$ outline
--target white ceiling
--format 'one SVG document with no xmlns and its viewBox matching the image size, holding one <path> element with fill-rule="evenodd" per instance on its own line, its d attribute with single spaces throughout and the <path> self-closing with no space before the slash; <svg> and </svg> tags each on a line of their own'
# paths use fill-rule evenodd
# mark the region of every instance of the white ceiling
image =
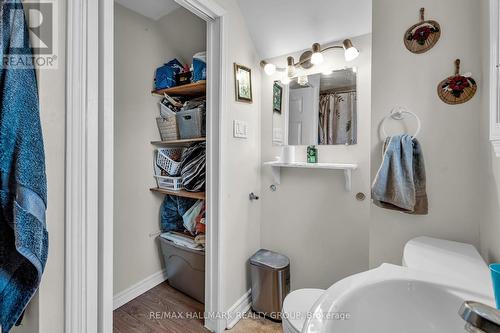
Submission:
<svg viewBox="0 0 500 333">
<path fill-rule="evenodd" d="M 129 9 L 145 16 L 154 20 L 157 20 L 168 14 L 176 9 L 180 7 L 174 0 L 116 0 L 114 1 Z"/>
<path fill-rule="evenodd" d="M 321 43 L 342 40 L 346 38 L 363 35 L 371 32 L 372 0 L 237 0 L 240 6 L 256 48 L 261 58 L 267 59 L 308 48 L 315 42 Z"/>
</svg>

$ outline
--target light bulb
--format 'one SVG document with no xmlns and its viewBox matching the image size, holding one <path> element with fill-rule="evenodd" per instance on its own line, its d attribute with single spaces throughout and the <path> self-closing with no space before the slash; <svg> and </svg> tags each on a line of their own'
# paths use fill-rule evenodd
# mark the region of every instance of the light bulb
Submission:
<svg viewBox="0 0 500 333">
<path fill-rule="evenodd" d="M 318 65 L 322 63 L 323 63 L 324 59 L 323 54 L 320 52 L 316 52 L 318 53 L 313 53 L 311 57 L 311 63 L 314 65 Z"/>
<path fill-rule="evenodd" d="M 295 76 L 296 70 L 293 57 L 289 56 L 288 58 L 287 56 L 287 67 L 286 74 L 289 76 L 287 77 L 291 77 Z"/>
<path fill-rule="evenodd" d="M 268 63 L 264 66 L 264 69 L 265 73 L 269 76 L 273 75 L 276 71 L 276 66 L 274 64 Z"/>
<path fill-rule="evenodd" d="M 353 45 L 351 41 L 352 40 L 347 39 L 343 41 L 343 45 L 345 52 L 345 60 L 348 61 L 348 62 L 353 60 L 358 57 L 359 53 L 359 52 Z"/>
<path fill-rule="evenodd" d="M 349 62 L 355 59 L 359 56 L 359 51 L 354 47 L 352 47 L 345 50 L 345 60 Z"/>
</svg>

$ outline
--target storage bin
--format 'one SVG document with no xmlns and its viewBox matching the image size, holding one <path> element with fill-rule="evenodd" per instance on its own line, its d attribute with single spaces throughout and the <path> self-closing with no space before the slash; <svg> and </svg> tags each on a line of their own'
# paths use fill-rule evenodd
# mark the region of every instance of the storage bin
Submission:
<svg viewBox="0 0 500 333">
<path fill-rule="evenodd" d="M 180 139 L 189 139 L 203 137 L 206 135 L 206 112 L 204 107 L 200 107 L 194 109 L 186 110 L 178 112 L 176 116 L 177 118 L 177 123 L 179 131 L 179 135 Z"/>
<path fill-rule="evenodd" d="M 154 172 L 154 176 L 156 180 L 158 188 L 169 190 L 173 190 L 176 191 L 184 189 L 182 179 L 182 177 L 177 177 L 167 176 L 163 174 L 166 172 L 162 172 L 162 169 L 158 166 L 156 162 L 157 158 L 157 152 L 155 152 L 155 154 L 153 162 Z"/>
<path fill-rule="evenodd" d="M 160 135 L 161 140 L 164 141 L 169 141 L 178 140 L 179 138 L 179 133 L 177 125 L 177 119 L 176 115 L 172 115 L 174 116 L 160 117 L 156 118 L 158 128 Z"/>
<path fill-rule="evenodd" d="M 176 111 L 173 110 L 168 106 L 162 103 L 159 103 L 160 109 L 160 114 L 162 118 L 166 118 L 177 115 L 176 114 Z"/>
<path fill-rule="evenodd" d="M 204 304 L 205 296 L 205 251 L 194 250 L 178 245 L 159 236 L 160 246 L 165 265 L 168 282 L 172 287 L 180 291 Z"/>
<path fill-rule="evenodd" d="M 180 174 L 181 162 L 182 155 L 184 148 L 162 148 L 157 150 L 156 159 L 156 165 L 168 173 L 169 176 L 176 176 Z"/>
</svg>

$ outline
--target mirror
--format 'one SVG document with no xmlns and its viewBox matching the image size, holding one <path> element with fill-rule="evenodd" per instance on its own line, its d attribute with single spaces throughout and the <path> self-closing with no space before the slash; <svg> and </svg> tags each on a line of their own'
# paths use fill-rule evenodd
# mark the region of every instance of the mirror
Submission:
<svg viewBox="0 0 500 333">
<path fill-rule="evenodd" d="M 287 86 L 277 81 L 273 84 L 273 144 L 278 145 L 352 145 L 357 143 L 357 103 L 356 74 L 353 69 L 340 70 L 303 76 L 293 79 Z"/>
</svg>

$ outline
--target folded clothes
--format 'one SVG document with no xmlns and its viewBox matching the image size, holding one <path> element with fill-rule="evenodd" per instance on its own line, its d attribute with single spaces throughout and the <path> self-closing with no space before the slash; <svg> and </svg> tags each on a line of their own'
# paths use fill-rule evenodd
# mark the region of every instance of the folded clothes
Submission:
<svg viewBox="0 0 500 333">
<path fill-rule="evenodd" d="M 202 251 L 205 248 L 201 245 L 195 242 L 195 239 L 187 235 L 180 234 L 180 233 L 171 232 L 167 232 L 162 234 L 159 236 L 174 243 L 174 244 L 185 247 L 190 249 Z"/>
</svg>

